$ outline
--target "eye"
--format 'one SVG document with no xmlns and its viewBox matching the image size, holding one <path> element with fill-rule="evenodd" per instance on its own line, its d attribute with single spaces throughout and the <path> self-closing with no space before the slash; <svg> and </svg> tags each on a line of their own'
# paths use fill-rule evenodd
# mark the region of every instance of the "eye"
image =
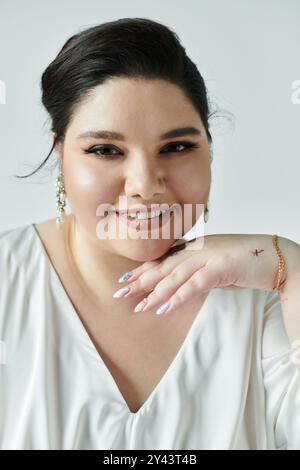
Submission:
<svg viewBox="0 0 300 470">
<path fill-rule="evenodd" d="M 85 152 L 83 153 L 90 154 L 92 153 L 104 159 L 111 159 L 109 158 L 115 159 L 116 157 L 120 152 L 114 147 L 110 145 L 100 145 L 93 147 L 83 151 Z M 162 150 L 161 153 L 173 153 L 177 154 L 194 149 L 199 147 L 200 146 L 195 143 L 189 142 L 171 142 L 173 143 L 169 145 Z M 170 150 L 166 152 L 166 150 L 176 148 L 177 146 L 182 147 L 183 147 L 183 150 L 178 151 Z M 111 149 L 117 153 L 112 154 L 111 152 L 106 153 L 107 149 Z"/>
<path fill-rule="evenodd" d="M 107 155 L 107 153 L 102 153 L 103 150 L 112 149 L 118 152 L 119 153 L 114 147 L 107 145 L 101 145 L 94 147 L 83 151 L 88 154 L 93 153 L 98 156 L 100 156 L 103 158 L 110 158 L 112 155 L 110 151 Z"/>
<path fill-rule="evenodd" d="M 179 151 L 167 152 L 168 153 L 183 153 L 188 150 L 191 150 L 195 148 L 199 148 L 199 145 L 195 144 L 197 143 L 187 142 L 173 142 L 172 144 L 167 146 L 166 149 L 173 148 L 178 146 L 180 147 L 184 147 L 183 150 Z M 161 153 L 165 153 L 164 149 Z"/>
</svg>

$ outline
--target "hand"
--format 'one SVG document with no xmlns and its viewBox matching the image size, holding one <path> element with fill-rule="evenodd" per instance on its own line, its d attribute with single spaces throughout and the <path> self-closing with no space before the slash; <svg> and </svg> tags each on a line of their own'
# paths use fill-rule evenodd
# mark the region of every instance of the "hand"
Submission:
<svg viewBox="0 0 300 470">
<path fill-rule="evenodd" d="M 131 290 L 122 298 L 130 298 L 145 293 L 152 293 L 139 304 L 144 304 L 143 313 L 163 303 L 169 303 L 168 314 L 187 302 L 214 288 L 230 289 L 255 288 L 268 291 L 272 291 L 276 283 L 278 268 L 278 262 L 271 235 L 220 234 L 222 235 L 209 235 L 197 238 L 184 244 L 185 248 L 179 244 L 180 252 L 175 243 L 168 252 L 156 260 L 146 262 L 132 271 L 133 275 L 124 283 L 129 286 Z M 278 236 L 278 245 L 284 255 L 282 248 L 286 239 Z"/>
</svg>

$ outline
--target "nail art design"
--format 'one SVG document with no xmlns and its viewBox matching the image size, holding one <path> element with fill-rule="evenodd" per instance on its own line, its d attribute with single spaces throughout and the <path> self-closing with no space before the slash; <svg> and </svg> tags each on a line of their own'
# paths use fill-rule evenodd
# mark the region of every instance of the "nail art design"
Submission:
<svg viewBox="0 0 300 470">
<path fill-rule="evenodd" d="M 141 312 L 147 303 L 147 298 L 145 298 L 138 304 L 137 305 L 134 310 L 134 312 Z"/>
<path fill-rule="evenodd" d="M 124 287 L 118 290 L 113 294 L 113 298 L 122 298 L 130 289 L 129 285 Z"/>
<path fill-rule="evenodd" d="M 166 312 L 170 306 L 170 303 L 169 302 L 165 302 L 165 303 L 161 305 L 155 313 L 158 314 L 162 314 Z"/>
<path fill-rule="evenodd" d="M 127 280 L 131 277 L 133 273 L 131 272 L 127 272 L 125 273 L 119 278 L 118 282 L 121 283 Z"/>
</svg>

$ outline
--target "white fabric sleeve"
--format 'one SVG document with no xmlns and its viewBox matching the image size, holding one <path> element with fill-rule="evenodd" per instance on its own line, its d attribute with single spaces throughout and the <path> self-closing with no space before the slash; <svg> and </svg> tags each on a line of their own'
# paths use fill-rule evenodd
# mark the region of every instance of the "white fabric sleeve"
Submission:
<svg viewBox="0 0 300 470">
<path fill-rule="evenodd" d="M 275 292 L 268 292 L 265 303 L 262 342 L 262 361 L 263 377 L 265 392 L 266 408 L 266 421 L 268 446 L 275 449 L 300 450 L 300 375 L 299 371 L 300 357 L 300 341 L 295 345 L 290 343 L 284 323 L 282 310 L 279 295 Z"/>
</svg>

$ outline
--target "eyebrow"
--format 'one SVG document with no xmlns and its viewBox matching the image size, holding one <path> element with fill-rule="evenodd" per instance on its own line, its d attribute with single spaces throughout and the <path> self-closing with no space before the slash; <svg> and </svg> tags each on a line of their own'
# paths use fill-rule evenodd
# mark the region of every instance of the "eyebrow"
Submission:
<svg viewBox="0 0 300 470">
<path fill-rule="evenodd" d="M 80 139 L 95 138 L 100 138 L 117 140 L 124 141 L 126 140 L 124 135 L 120 133 L 114 131 L 104 130 L 90 130 L 81 134 L 76 138 Z M 162 140 L 169 138 L 179 137 L 188 135 L 201 136 L 201 130 L 197 128 L 189 126 L 190 127 L 184 127 L 171 130 L 166 132 L 159 136 L 159 139 Z"/>
</svg>

